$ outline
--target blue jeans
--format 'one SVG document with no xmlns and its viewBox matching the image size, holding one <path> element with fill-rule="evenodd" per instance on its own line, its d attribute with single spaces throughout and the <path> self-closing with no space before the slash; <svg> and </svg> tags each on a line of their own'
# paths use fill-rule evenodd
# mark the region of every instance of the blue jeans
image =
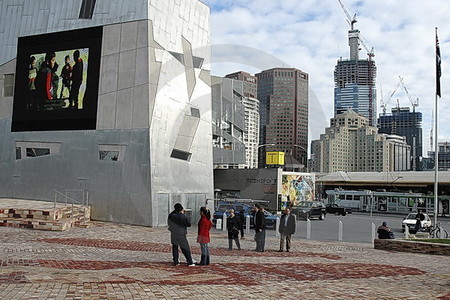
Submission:
<svg viewBox="0 0 450 300">
<path fill-rule="evenodd" d="M 209 248 L 207 242 L 206 244 L 200 243 L 201 253 L 201 259 L 200 264 L 202 264 L 209 265 L 210 261 L 210 253 Z"/>
</svg>

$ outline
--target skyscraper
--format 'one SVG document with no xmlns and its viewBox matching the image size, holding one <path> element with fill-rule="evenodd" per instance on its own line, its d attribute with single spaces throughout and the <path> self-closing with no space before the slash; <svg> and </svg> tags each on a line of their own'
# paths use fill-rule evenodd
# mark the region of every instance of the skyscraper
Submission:
<svg viewBox="0 0 450 300">
<path fill-rule="evenodd" d="M 378 129 L 379 133 L 392 134 L 406 137 L 407 144 L 411 146 L 411 153 L 412 159 L 411 163 L 413 171 L 422 170 L 421 162 L 422 152 L 422 113 L 414 111 L 410 112 L 410 107 L 396 107 L 391 110 L 392 114 L 384 114 L 380 115 L 378 123 Z"/>
<path fill-rule="evenodd" d="M 335 85 L 334 94 L 334 112 L 335 116 L 350 108 L 357 113 L 369 119 L 369 124 L 376 127 L 376 117 L 377 113 L 376 98 L 376 67 L 375 63 L 372 59 L 373 53 L 370 51 L 368 59 L 359 59 L 360 34 L 358 29 L 349 30 L 350 59 L 346 59 L 340 58 L 337 63 L 334 73 L 334 81 Z"/>
<path fill-rule="evenodd" d="M 245 116 L 245 129 L 243 134 L 245 147 L 245 155 L 246 163 L 239 166 L 241 168 L 258 168 L 258 152 L 260 120 L 259 113 L 259 101 L 256 97 L 257 93 L 257 78 L 249 73 L 241 71 L 233 73 L 224 76 L 227 78 L 242 81 L 243 83 L 243 92 L 242 102 L 244 106 Z"/>
<path fill-rule="evenodd" d="M 272 68 L 274 69 L 265 70 L 255 75 L 258 81 L 258 98 L 260 102 L 260 145 L 270 144 L 261 148 L 260 164 L 264 164 L 262 160 L 266 151 L 282 151 L 305 166 L 307 162 L 308 134 L 308 99 L 309 75 L 303 71 L 293 68 Z"/>
</svg>

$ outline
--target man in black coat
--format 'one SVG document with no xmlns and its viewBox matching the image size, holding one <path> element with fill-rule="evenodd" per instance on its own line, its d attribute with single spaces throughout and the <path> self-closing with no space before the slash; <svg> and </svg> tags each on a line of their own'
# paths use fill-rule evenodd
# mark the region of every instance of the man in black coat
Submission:
<svg viewBox="0 0 450 300">
<path fill-rule="evenodd" d="M 286 208 L 282 216 L 281 217 L 279 227 L 279 233 L 281 234 L 280 243 L 280 248 L 279 252 L 283 252 L 284 241 L 286 240 L 286 251 L 289 252 L 291 247 L 291 236 L 295 233 L 296 227 L 296 223 L 295 216 L 291 214 L 290 208 Z"/>
<path fill-rule="evenodd" d="M 187 227 L 191 227 L 191 223 L 189 219 L 184 213 L 183 206 L 179 203 L 174 204 L 174 211 L 171 212 L 168 217 L 168 229 L 171 233 L 171 238 L 173 259 L 173 263 L 175 266 L 179 265 L 179 256 L 178 247 L 180 247 L 182 252 L 185 257 L 188 266 L 195 266 L 195 265 L 192 259 L 190 248 L 188 241 L 186 237 L 187 233 Z"/>
<path fill-rule="evenodd" d="M 260 252 L 264 252 L 265 242 L 265 234 L 266 222 L 263 208 L 257 203 L 254 206 L 254 219 L 255 223 L 254 226 L 255 232 L 256 250 L 254 251 Z"/>
</svg>

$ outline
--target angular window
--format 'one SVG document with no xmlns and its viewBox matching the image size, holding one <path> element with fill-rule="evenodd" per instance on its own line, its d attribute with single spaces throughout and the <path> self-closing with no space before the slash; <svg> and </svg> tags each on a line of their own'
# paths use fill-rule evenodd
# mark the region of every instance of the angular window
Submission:
<svg viewBox="0 0 450 300">
<path fill-rule="evenodd" d="M 126 147 L 125 145 L 116 145 L 100 144 L 99 147 L 99 159 L 102 161 L 113 161 L 115 162 L 124 160 Z"/>
<path fill-rule="evenodd" d="M 189 161 L 191 156 L 191 153 L 175 149 L 174 148 L 171 154 L 171 158 L 181 159 L 182 160 Z"/>
<path fill-rule="evenodd" d="M 22 158 L 21 153 L 21 147 L 16 147 L 16 160 L 20 160 Z"/>
<path fill-rule="evenodd" d="M 81 19 L 92 19 L 93 14 L 95 6 L 96 0 L 83 0 L 82 3 L 79 15 L 80 20 Z"/>
<path fill-rule="evenodd" d="M 99 156 L 100 160 L 113 161 L 118 161 L 119 153 L 118 151 L 99 151 Z"/>
<path fill-rule="evenodd" d="M 16 160 L 19 160 L 27 158 L 35 158 L 37 157 L 51 155 L 59 153 L 60 148 L 61 144 L 60 143 L 46 142 L 36 142 L 20 141 L 16 141 Z"/>
<path fill-rule="evenodd" d="M 14 83 L 14 74 L 4 74 L 4 84 L 3 93 L 3 97 L 13 97 Z"/>
<path fill-rule="evenodd" d="M 50 155 L 50 149 L 48 148 L 26 148 L 26 156 L 29 157 L 37 157 L 41 156 Z"/>
</svg>

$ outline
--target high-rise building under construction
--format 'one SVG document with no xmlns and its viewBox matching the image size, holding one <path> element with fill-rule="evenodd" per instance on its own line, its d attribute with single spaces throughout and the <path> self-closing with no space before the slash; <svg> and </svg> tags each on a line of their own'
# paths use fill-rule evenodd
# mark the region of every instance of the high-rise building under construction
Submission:
<svg viewBox="0 0 450 300">
<path fill-rule="evenodd" d="M 422 113 L 414 110 L 411 113 L 409 107 L 396 107 L 391 110 L 391 114 L 381 114 L 378 121 L 378 132 L 393 135 L 405 136 L 407 144 L 411 146 L 411 167 L 413 171 L 418 171 L 422 170 Z"/>
<path fill-rule="evenodd" d="M 336 115 L 344 112 L 350 108 L 357 113 L 369 119 L 370 126 L 376 126 L 377 119 L 376 118 L 377 113 L 376 98 L 376 67 L 375 63 L 372 59 L 373 55 L 373 51 L 368 51 L 368 59 L 359 59 L 360 41 L 361 43 L 360 33 L 358 29 L 350 29 L 349 34 L 350 58 L 346 59 L 340 58 L 337 63 L 334 73 L 334 81 L 335 85 L 334 94 L 334 114 Z"/>
</svg>

